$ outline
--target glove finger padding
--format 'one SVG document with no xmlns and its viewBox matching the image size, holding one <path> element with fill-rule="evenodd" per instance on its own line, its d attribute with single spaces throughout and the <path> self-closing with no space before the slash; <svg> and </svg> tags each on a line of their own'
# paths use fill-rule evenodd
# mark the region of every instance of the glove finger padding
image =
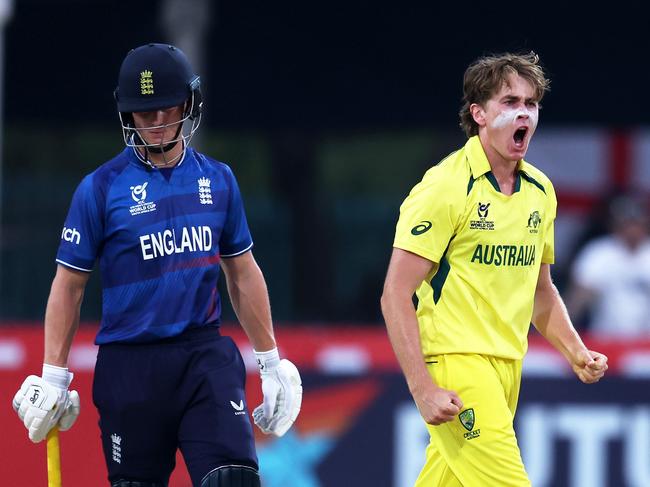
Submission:
<svg viewBox="0 0 650 487">
<path fill-rule="evenodd" d="M 276 408 L 275 413 L 269 418 L 265 417 L 263 403 L 253 410 L 253 418 L 256 425 L 266 434 L 274 434 L 277 436 L 281 436 L 276 433 L 280 423 L 285 420 L 285 415 L 281 413 L 281 409 Z M 281 400 L 277 400 L 277 404 L 281 404 Z"/>
<path fill-rule="evenodd" d="M 285 434 L 297 418 L 302 403 L 302 388 L 300 375 L 294 364 L 284 358 L 277 367 L 270 373 L 263 377 L 264 402 L 254 410 L 253 417 L 255 424 L 266 434 L 273 434 L 279 437 Z M 267 415 L 267 408 L 269 403 L 276 403 L 271 414 Z M 267 392 L 272 394 L 274 398 L 267 398 Z M 270 383 L 266 388 L 265 383 Z"/>
<path fill-rule="evenodd" d="M 279 409 L 282 402 L 282 397 L 284 394 L 282 390 L 282 385 L 273 374 L 267 374 L 262 381 L 262 389 L 264 396 L 263 402 L 253 410 L 253 418 L 256 425 L 266 434 L 270 434 L 279 418 Z"/>
<path fill-rule="evenodd" d="M 253 414 L 254 423 L 257 425 L 264 434 L 271 434 L 272 431 L 270 427 L 271 419 L 265 417 L 264 412 L 263 403 L 254 409 Z"/>
<path fill-rule="evenodd" d="M 287 386 L 282 388 L 284 392 L 280 409 L 281 413 L 275 426 L 275 433 L 278 437 L 284 435 L 293 424 L 297 418 L 301 408 L 302 398 L 302 385 L 300 376 L 298 371 L 294 364 L 288 360 L 283 359 L 278 367 L 281 380 Z"/>
<path fill-rule="evenodd" d="M 18 415 L 22 422 L 24 419 L 24 411 L 21 411 L 20 407 L 25 396 L 24 392 L 23 392 L 22 388 L 17 391 L 17 392 L 14 397 L 12 403 L 13 408 Z"/>
<path fill-rule="evenodd" d="M 69 400 L 67 406 L 64 411 L 58 423 L 60 431 L 66 431 L 72 427 L 80 413 L 80 398 L 76 390 L 74 390 L 69 392 Z"/>
<path fill-rule="evenodd" d="M 267 375 L 268 379 L 262 381 L 263 401 L 262 405 L 264 417 L 269 420 L 276 414 L 278 405 L 278 397 L 282 390 L 282 384 L 275 380 L 274 373 Z"/>
</svg>

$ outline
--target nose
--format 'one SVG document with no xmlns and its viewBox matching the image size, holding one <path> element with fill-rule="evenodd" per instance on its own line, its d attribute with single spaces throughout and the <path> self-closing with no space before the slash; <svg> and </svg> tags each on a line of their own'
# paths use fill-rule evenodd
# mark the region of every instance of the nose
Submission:
<svg viewBox="0 0 650 487">
<path fill-rule="evenodd" d="M 164 112 L 163 110 L 159 110 L 153 113 L 155 113 L 153 120 L 153 124 L 156 126 L 162 125 L 163 124 L 164 116 Z"/>
</svg>

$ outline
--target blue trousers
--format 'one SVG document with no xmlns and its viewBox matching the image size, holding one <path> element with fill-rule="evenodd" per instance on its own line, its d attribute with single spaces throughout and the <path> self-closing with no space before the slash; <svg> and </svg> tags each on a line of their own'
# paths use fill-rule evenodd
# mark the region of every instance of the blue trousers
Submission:
<svg viewBox="0 0 650 487">
<path fill-rule="evenodd" d="M 237 464 L 258 468 L 253 432 L 245 397 L 245 368 L 240 352 L 230 337 L 221 336 L 216 326 L 189 329 L 180 336 L 144 344 L 109 344 L 100 346 L 95 371 L 93 387 L 93 399 L 100 416 L 99 424 L 109 480 L 123 479 L 156 482 L 166 486 L 175 464 L 176 450 L 180 448 L 194 485 L 199 487 L 202 477 L 220 465 Z"/>
</svg>

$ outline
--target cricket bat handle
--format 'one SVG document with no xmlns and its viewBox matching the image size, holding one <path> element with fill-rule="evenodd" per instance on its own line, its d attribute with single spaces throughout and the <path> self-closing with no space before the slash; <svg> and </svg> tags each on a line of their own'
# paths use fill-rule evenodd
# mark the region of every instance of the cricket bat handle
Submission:
<svg viewBox="0 0 650 487">
<path fill-rule="evenodd" d="M 47 460 L 48 482 L 48 487 L 62 487 L 61 478 L 60 453 L 59 436 L 59 432 L 58 427 L 54 427 L 48 434 L 46 439 L 47 449 Z"/>
</svg>

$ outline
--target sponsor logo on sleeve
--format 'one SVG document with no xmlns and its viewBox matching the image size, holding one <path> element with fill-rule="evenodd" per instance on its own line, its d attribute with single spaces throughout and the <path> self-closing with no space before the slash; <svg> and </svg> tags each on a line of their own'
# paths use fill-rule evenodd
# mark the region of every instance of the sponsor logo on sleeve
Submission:
<svg viewBox="0 0 650 487">
<path fill-rule="evenodd" d="M 432 226 L 432 222 L 425 220 L 423 220 L 417 225 L 411 229 L 411 234 L 415 236 L 421 235 L 422 234 L 428 231 Z"/>
<path fill-rule="evenodd" d="M 71 228 L 63 227 L 61 238 L 62 240 L 73 243 L 79 246 L 80 240 L 80 232 L 75 228 Z"/>
</svg>

